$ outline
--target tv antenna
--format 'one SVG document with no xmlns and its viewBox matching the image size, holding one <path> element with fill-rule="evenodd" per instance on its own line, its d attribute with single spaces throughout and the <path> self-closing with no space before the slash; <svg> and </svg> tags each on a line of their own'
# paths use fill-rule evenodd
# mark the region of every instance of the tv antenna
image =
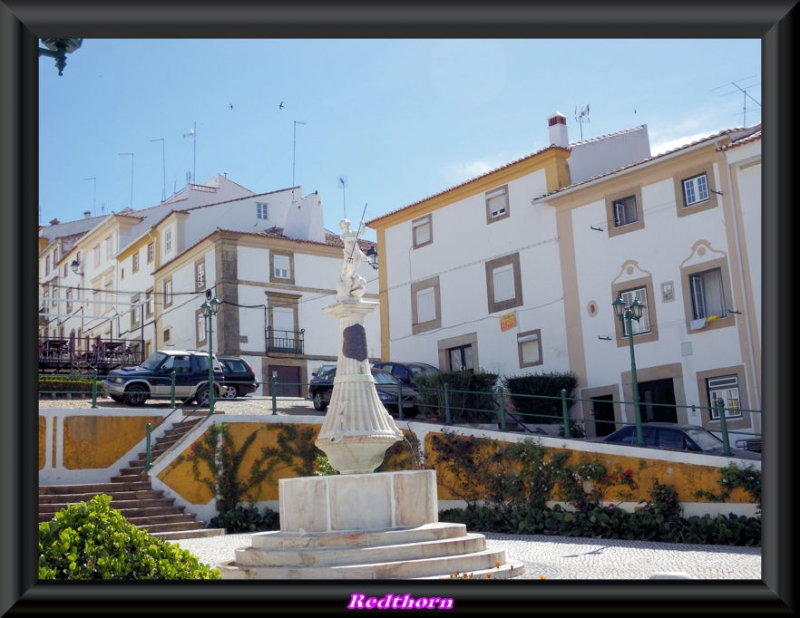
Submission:
<svg viewBox="0 0 800 618">
<path fill-rule="evenodd" d="M 588 124 L 589 120 L 589 115 L 590 107 L 588 103 L 579 110 L 576 105 L 575 110 L 575 117 L 579 125 L 580 129 L 581 142 L 583 139 L 583 122 L 585 117 Z"/>
<path fill-rule="evenodd" d="M 755 98 L 748 94 L 746 85 L 743 89 L 737 82 L 729 82 L 732 86 L 742 93 L 743 97 L 743 126 L 747 126 L 746 116 L 747 112 L 747 98 L 756 103 L 760 109 L 761 105 Z M 750 77 L 738 80 L 740 82 L 750 79 L 756 76 L 750 76 Z M 727 92 L 719 96 L 724 96 L 728 94 L 733 94 L 733 92 Z M 725 86 L 721 86 L 715 89 L 716 90 L 727 86 L 727 83 Z M 752 84 L 749 86 L 757 86 L 760 84 Z"/>
<path fill-rule="evenodd" d="M 183 135 L 184 138 L 191 137 L 193 140 L 193 160 L 192 183 L 196 183 L 196 121 L 195 121 L 191 130 Z"/>
<path fill-rule="evenodd" d="M 340 175 L 339 179 L 339 183 L 341 184 L 343 195 L 343 218 L 347 219 L 346 212 L 346 197 L 345 193 L 346 183 L 346 178 Z"/>
</svg>

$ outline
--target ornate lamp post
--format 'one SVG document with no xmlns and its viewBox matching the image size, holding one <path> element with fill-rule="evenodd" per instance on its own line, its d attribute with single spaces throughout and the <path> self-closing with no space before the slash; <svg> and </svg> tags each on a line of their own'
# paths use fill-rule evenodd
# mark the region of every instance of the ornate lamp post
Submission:
<svg viewBox="0 0 800 618">
<path fill-rule="evenodd" d="M 215 296 L 208 298 L 211 294 L 210 290 L 207 294 L 207 300 L 202 303 L 201 307 L 203 314 L 207 321 L 208 352 L 209 356 L 208 363 L 208 392 L 209 412 L 210 416 L 214 414 L 214 374 L 213 351 L 213 338 L 212 319 L 218 312 L 221 302 Z"/>
<path fill-rule="evenodd" d="M 40 40 L 46 48 L 38 47 L 39 54 L 54 58 L 56 66 L 61 76 L 66 65 L 66 55 L 73 52 L 81 46 L 83 39 L 79 38 L 44 38 Z"/>
<path fill-rule="evenodd" d="M 634 348 L 634 336 L 632 328 L 631 320 L 639 321 L 643 314 L 644 304 L 635 298 L 630 305 L 626 306 L 620 294 L 612 303 L 615 314 L 620 320 L 623 325 L 623 334 L 627 334 L 629 341 L 631 367 L 632 387 L 637 439 L 638 446 L 644 446 L 642 434 L 638 387 Z"/>
</svg>

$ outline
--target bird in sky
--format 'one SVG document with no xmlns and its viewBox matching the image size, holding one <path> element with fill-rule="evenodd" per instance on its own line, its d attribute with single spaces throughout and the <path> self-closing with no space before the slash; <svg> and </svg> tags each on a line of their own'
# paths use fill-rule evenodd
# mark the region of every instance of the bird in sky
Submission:
<svg viewBox="0 0 800 618">
<path fill-rule="evenodd" d="M 231 102 L 229 105 L 231 110 L 233 109 L 233 105 Z"/>
<path fill-rule="evenodd" d="M 283 101 L 281 101 L 278 107 L 280 108 L 278 109 L 283 109 L 284 105 Z"/>
</svg>

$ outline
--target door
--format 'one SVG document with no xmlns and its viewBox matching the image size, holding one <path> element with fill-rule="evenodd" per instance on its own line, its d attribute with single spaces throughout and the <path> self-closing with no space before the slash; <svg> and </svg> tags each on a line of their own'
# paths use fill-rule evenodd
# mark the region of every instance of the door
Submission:
<svg viewBox="0 0 800 618">
<path fill-rule="evenodd" d="M 638 383 L 641 418 L 642 422 L 658 422 L 677 423 L 677 412 L 675 406 L 676 402 L 674 390 L 673 379 L 664 379 Z"/>
<path fill-rule="evenodd" d="M 615 419 L 613 401 L 612 395 L 596 397 L 591 399 L 592 405 L 592 409 L 591 413 L 594 418 L 595 433 L 596 437 L 603 437 L 615 431 Z"/>
<path fill-rule="evenodd" d="M 276 396 L 281 397 L 302 397 L 301 371 L 301 367 L 290 366 L 270 365 L 268 368 L 268 374 L 267 383 L 264 388 L 264 395 L 271 395 L 269 380 L 274 375 L 276 382 Z"/>
</svg>

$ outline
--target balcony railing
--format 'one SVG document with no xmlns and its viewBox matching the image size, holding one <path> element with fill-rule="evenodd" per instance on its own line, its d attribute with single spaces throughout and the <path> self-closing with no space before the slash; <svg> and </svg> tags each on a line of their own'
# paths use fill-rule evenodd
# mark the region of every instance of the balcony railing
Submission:
<svg viewBox="0 0 800 618">
<path fill-rule="evenodd" d="M 281 353 L 304 354 L 304 328 L 298 331 L 282 330 L 274 329 L 271 327 L 267 327 L 266 336 L 266 353 Z"/>
<path fill-rule="evenodd" d="M 38 348 L 39 372 L 69 372 L 90 373 L 92 369 L 96 369 L 103 376 L 109 369 L 120 366 L 135 366 L 143 361 L 144 342 L 140 340 L 127 340 L 95 337 L 59 338 L 39 337 Z"/>
</svg>

